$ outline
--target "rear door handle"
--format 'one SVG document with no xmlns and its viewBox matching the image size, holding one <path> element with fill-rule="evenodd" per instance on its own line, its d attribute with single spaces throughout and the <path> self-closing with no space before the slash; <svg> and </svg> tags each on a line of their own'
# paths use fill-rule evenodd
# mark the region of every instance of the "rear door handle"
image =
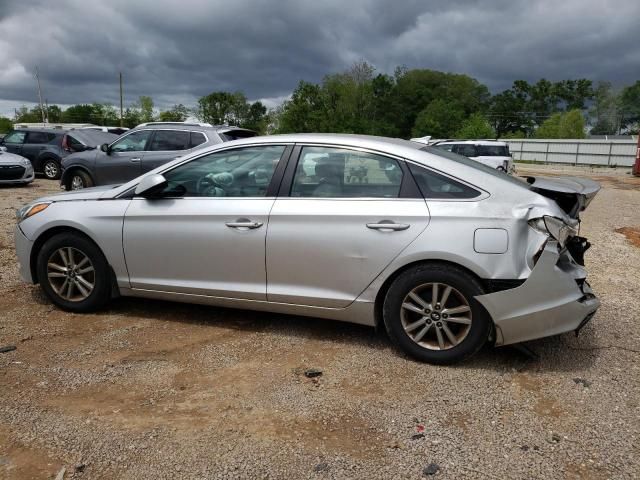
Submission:
<svg viewBox="0 0 640 480">
<path fill-rule="evenodd" d="M 400 224 L 388 222 L 384 222 L 377 223 L 366 223 L 367 228 L 371 229 L 380 230 L 385 230 L 400 231 L 408 229 L 410 226 L 410 224 Z"/>
<path fill-rule="evenodd" d="M 130 161 L 134 163 L 137 163 L 141 161 L 141 158 L 131 158 Z"/>
<path fill-rule="evenodd" d="M 264 224 L 262 222 L 258 222 L 242 219 L 237 220 L 239 221 L 233 222 L 226 222 L 225 224 L 227 227 L 239 229 L 255 229 L 260 227 Z"/>
</svg>

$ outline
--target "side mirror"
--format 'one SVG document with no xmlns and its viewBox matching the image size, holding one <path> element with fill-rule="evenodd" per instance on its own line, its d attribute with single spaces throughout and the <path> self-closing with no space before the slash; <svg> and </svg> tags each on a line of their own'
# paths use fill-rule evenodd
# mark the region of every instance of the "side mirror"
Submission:
<svg viewBox="0 0 640 480">
<path fill-rule="evenodd" d="M 100 146 L 100 150 L 108 155 L 110 154 L 110 151 L 109 144 L 105 143 Z"/>
<path fill-rule="evenodd" d="M 3 146 L 0 146 L 0 151 L 6 152 L 8 151 L 7 147 Z"/>
<path fill-rule="evenodd" d="M 167 181 L 163 175 L 159 174 L 153 174 L 143 177 L 142 179 L 135 189 L 135 195 L 143 196 L 147 198 L 152 197 L 157 194 L 167 185 Z"/>
</svg>

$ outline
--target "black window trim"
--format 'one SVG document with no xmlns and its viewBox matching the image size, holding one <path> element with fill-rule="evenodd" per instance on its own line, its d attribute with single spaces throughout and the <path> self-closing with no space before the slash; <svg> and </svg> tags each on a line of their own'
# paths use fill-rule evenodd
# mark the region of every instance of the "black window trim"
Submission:
<svg viewBox="0 0 640 480">
<path fill-rule="evenodd" d="M 290 158 L 281 184 L 278 193 L 278 198 L 312 199 L 317 200 L 355 200 L 359 199 L 368 200 L 420 199 L 424 199 L 418 187 L 418 186 L 405 163 L 405 159 L 387 152 L 379 151 L 372 149 L 347 145 L 304 142 L 306 143 L 296 143 Z M 304 147 L 319 147 L 340 149 L 372 154 L 389 158 L 398 162 L 402 171 L 403 175 L 398 194 L 396 197 L 374 197 L 370 196 L 362 197 L 295 197 L 291 196 L 291 192 L 296 170 L 301 157 L 301 152 Z"/>
<path fill-rule="evenodd" d="M 208 198 L 215 199 L 275 199 L 283 178 L 284 172 L 289 163 L 294 144 L 285 142 L 281 143 L 275 142 L 273 143 L 262 143 L 235 145 L 210 151 L 206 151 L 199 155 L 185 160 L 160 173 L 163 175 L 181 166 L 209 155 L 233 150 L 259 147 L 280 146 L 285 147 L 276 167 L 266 192 L 264 196 L 254 197 L 163 197 L 163 199 L 181 200 L 182 199 L 204 199 Z M 144 199 L 144 197 L 134 195 L 137 184 L 114 197 L 117 199 Z"/>
</svg>

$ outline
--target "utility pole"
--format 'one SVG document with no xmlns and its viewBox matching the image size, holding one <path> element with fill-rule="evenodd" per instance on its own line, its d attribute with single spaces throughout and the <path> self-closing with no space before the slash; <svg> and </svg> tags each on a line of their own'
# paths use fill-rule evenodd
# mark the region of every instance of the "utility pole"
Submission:
<svg viewBox="0 0 640 480">
<path fill-rule="evenodd" d="M 123 87 L 122 78 L 122 74 L 120 71 L 119 76 L 120 97 L 120 127 L 123 127 Z"/>
<path fill-rule="evenodd" d="M 45 118 L 45 114 L 42 99 L 41 88 L 39 76 L 38 68 L 36 65 L 36 74 L 35 74 L 37 82 L 38 89 L 39 103 L 42 116 L 42 121 L 44 125 L 46 123 Z"/>
</svg>

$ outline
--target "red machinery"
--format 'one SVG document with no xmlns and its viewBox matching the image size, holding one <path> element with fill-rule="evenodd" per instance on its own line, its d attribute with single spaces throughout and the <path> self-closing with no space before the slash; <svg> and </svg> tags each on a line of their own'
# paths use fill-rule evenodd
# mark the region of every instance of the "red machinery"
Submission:
<svg viewBox="0 0 640 480">
<path fill-rule="evenodd" d="M 636 156 L 635 163 L 632 170 L 634 176 L 640 176 L 640 133 L 638 136 L 638 143 L 636 151 Z"/>
</svg>

